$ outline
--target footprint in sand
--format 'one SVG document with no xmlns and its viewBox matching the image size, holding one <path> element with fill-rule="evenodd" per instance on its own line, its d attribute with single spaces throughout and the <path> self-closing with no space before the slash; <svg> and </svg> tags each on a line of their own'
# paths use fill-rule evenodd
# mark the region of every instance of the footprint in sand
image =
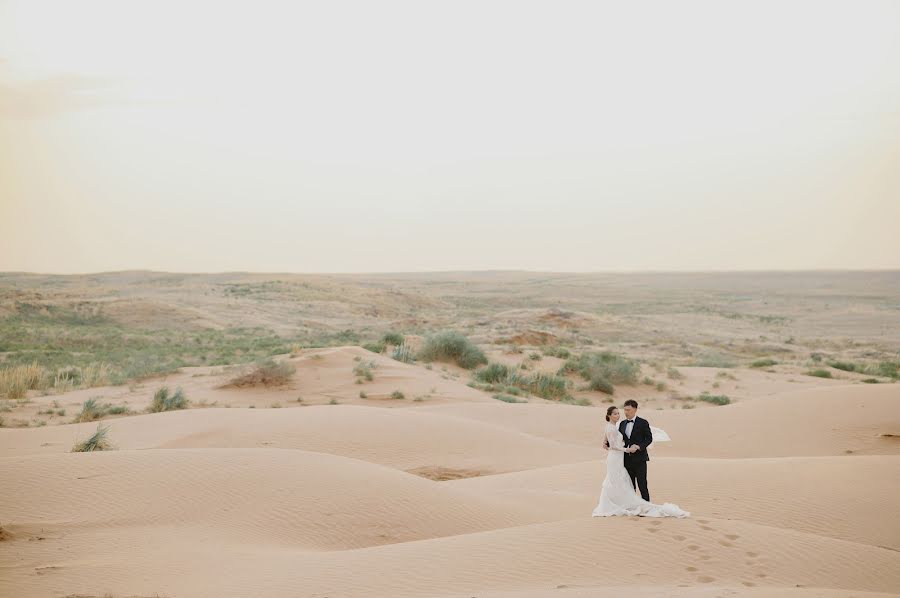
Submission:
<svg viewBox="0 0 900 598">
<path fill-rule="evenodd" d="M 661 525 L 662 523 L 661 521 L 655 520 L 653 521 L 651 521 L 651 525 L 656 526 Z"/>
<path fill-rule="evenodd" d="M 698 519 L 697 521 L 702 524 L 706 524 L 710 522 L 708 520 Z"/>
<path fill-rule="evenodd" d="M 685 570 L 689 572 L 694 572 L 698 571 L 698 568 L 692 566 L 688 566 Z"/>
<path fill-rule="evenodd" d="M 701 548 L 700 547 L 700 546 L 691 544 L 687 548 L 690 550 L 695 551 Z"/>
<path fill-rule="evenodd" d="M 742 585 L 749 587 L 755 587 L 756 585 L 755 583 L 747 581 L 741 581 Z"/>
<path fill-rule="evenodd" d="M 754 558 L 758 556 L 758 554 L 757 552 L 749 551 L 745 553 L 748 556 Z"/>
<path fill-rule="evenodd" d="M 740 536 L 735 534 L 726 534 L 725 537 L 730 540 L 736 540 L 740 538 Z"/>
<path fill-rule="evenodd" d="M 727 541 L 723 540 L 719 540 L 718 543 L 723 546 L 728 547 L 733 547 L 733 544 Z"/>
<path fill-rule="evenodd" d="M 648 528 L 647 531 L 651 533 L 656 533 L 660 530 L 657 528 Z"/>
<path fill-rule="evenodd" d="M 702 555 L 698 558 L 701 560 L 708 560 L 712 557 L 709 555 Z"/>
<path fill-rule="evenodd" d="M 676 535 L 672 536 L 675 540 L 680 542 L 685 540 L 686 538 L 683 536 L 679 535 Z"/>
<path fill-rule="evenodd" d="M 711 583 L 715 581 L 716 581 L 716 579 L 712 577 L 706 576 L 699 576 L 697 579 L 698 582 L 703 583 Z"/>
<path fill-rule="evenodd" d="M 701 529 L 708 531 L 715 531 L 714 528 L 704 525 L 700 525 Z"/>
</svg>

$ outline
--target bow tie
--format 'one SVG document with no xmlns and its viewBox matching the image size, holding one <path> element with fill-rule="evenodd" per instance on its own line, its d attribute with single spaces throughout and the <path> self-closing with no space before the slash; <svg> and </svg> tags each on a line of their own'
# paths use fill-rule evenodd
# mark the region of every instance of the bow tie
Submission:
<svg viewBox="0 0 900 598">
<path fill-rule="evenodd" d="M 634 423 L 634 420 L 625 420 L 625 423 Z"/>
</svg>

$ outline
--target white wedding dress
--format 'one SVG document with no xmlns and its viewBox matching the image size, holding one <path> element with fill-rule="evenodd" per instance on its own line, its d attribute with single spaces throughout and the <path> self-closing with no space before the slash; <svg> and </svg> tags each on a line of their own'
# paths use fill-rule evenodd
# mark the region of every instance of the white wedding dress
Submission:
<svg viewBox="0 0 900 598">
<path fill-rule="evenodd" d="M 607 422 L 606 431 L 606 438 L 609 444 L 609 449 L 607 459 L 607 474 L 602 486 L 601 496 L 598 504 L 592 513 L 595 517 L 618 516 L 673 517 L 683 518 L 691 516 L 688 512 L 681 510 L 677 505 L 670 503 L 659 505 L 646 501 L 636 494 L 631 482 L 630 477 L 624 465 L 624 439 L 621 433 L 613 424 Z"/>
</svg>

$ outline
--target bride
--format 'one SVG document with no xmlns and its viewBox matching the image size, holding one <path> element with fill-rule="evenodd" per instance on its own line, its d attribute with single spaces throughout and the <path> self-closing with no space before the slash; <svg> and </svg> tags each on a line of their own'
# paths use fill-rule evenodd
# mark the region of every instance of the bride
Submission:
<svg viewBox="0 0 900 598">
<path fill-rule="evenodd" d="M 636 495 L 629 475 L 624 465 L 624 454 L 637 451 L 637 447 L 625 448 L 624 438 L 616 426 L 621 416 L 614 405 L 607 410 L 606 439 L 609 445 L 607 460 L 607 474 L 602 486 L 601 498 L 592 515 L 596 517 L 603 516 L 620 516 L 673 517 L 683 518 L 690 516 L 688 512 L 681 510 L 677 505 L 670 503 L 659 505 L 648 502 Z"/>
</svg>

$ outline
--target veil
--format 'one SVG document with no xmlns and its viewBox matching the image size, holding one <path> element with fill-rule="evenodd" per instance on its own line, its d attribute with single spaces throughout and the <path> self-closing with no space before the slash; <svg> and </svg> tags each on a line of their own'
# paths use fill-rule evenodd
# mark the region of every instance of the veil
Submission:
<svg viewBox="0 0 900 598">
<path fill-rule="evenodd" d="M 667 442 L 672 441 L 670 437 L 663 429 L 652 426 L 650 426 L 653 437 L 653 442 L 649 445 L 648 449 L 653 447 L 657 442 Z"/>
</svg>

